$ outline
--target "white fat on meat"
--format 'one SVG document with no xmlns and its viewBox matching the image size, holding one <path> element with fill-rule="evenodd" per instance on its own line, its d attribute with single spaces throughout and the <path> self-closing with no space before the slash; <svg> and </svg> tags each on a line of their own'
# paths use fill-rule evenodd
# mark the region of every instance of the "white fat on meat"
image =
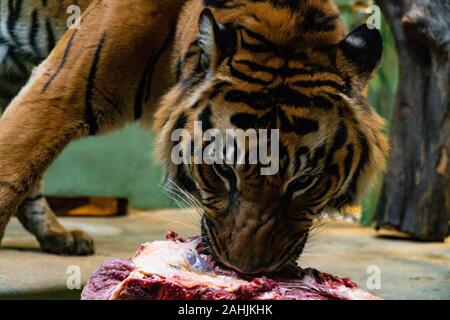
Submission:
<svg viewBox="0 0 450 320">
<path fill-rule="evenodd" d="M 246 281 L 229 276 L 219 275 L 212 271 L 200 271 L 188 263 L 186 257 L 189 256 L 199 259 L 203 259 L 202 255 L 198 254 L 196 248 L 198 241 L 192 241 L 183 243 L 176 241 L 156 241 L 149 243 L 144 243 L 132 259 L 132 261 L 137 268 L 130 274 L 130 277 L 141 278 L 147 275 L 158 275 L 162 277 L 174 279 L 185 287 L 190 288 L 200 285 L 220 288 L 231 292 L 241 286 L 250 283 Z"/>
</svg>

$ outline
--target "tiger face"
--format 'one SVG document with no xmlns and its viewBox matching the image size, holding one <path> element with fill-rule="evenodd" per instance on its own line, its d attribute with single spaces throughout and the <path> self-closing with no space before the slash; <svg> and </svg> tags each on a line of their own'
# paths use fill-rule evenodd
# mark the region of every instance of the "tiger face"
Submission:
<svg viewBox="0 0 450 320">
<path fill-rule="evenodd" d="M 164 98 L 156 115 L 157 153 L 165 167 L 169 179 L 198 198 L 203 211 L 202 232 L 215 259 L 219 262 L 240 272 L 249 274 L 278 271 L 296 260 L 303 250 L 314 218 L 326 209 L 336 209 L 356 201 L 360 193 L 384 166 L 388 148 L 386 139 L 382 133 L 383 121 L 368 105 L 362 93 L 381 58 L 382 42 L 379 32 L 364 25 L 346 35 L 336 6 L 328 1 L 192 1 L 188 2 L 180 18 L 176 39 L 174 66 L 178 82 Z M 195 121 L 200 121 L 205 129 L 213 128 L 223 132 L 228 129 L 269 129 L 278 131 L 278 171 L 272 175 L 261 175 L 262 163 L 250 164 L 190 163 L 174 164 L 171 157 L 174 146 L 172 134 L 176 129 L 183 129 L 194 134 Z"/>
</svg>

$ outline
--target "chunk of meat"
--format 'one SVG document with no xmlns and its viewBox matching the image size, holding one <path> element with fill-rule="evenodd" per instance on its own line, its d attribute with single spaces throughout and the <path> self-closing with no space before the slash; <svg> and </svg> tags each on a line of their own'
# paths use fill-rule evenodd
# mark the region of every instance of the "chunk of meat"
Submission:
<svg viewBox="0 0 450 320">
<path fill-rule="evenodd" d="M 202 244 L 199 238 L 182 239 L 173 231 L 167 233 L 167 240 L 142 244 L 140 248 L 130 260 L 115 259 L 107 261 L 96 270 L 82 292 L 82 299 L 87 300 L 99 299 L 104 300 L 257 300 L 322 300 L 333 299 L 344 300 L 367 299 L 381 299 L 361 289 L 349 279 L 337 277 L 311 269 L 292 268 L 279 274 L 255 277 L 250 277 L 216 266 L 211 256 L 202 253 Z"/>
</svg>

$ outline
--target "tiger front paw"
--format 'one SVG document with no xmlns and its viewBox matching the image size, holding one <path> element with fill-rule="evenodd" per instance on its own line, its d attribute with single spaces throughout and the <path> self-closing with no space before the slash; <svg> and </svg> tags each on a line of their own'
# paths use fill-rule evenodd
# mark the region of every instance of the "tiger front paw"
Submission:
<svg viewBox="0 0 450 320">
<path fill-rule="evenodd" d="M 90 255 L 94 254 L 95 250 L 94 242 L 92 238 L 86 233 L 78 230 L 68 231 L 56 234 L 48 235 L 39 240 L 42 250 L 49 253 L 61 255 L 84 256 Z"/>
</svg>

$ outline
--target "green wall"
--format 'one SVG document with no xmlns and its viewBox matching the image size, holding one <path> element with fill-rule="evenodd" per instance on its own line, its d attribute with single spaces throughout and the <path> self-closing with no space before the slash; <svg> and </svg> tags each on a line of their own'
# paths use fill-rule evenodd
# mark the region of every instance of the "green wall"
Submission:
<svg viewBox="0 0 450 320">
<path fill-rule="evenodd" d="M 71 144 L 57 159 L 46 174 L 46 182 L 45 193 L 51 195 L 83 195 L 116 196 L 128 197 L 131 202 L 131 206 L 137 208 L 160 208 L 169 206 L 171 202 L 161 189 L 162 177 L 162 172 L 155 162 L 153 152 L 153 136 L 136 125 L 132 125 L 121 130 L 104 136 L 82 139 Z"/>
</svg>

